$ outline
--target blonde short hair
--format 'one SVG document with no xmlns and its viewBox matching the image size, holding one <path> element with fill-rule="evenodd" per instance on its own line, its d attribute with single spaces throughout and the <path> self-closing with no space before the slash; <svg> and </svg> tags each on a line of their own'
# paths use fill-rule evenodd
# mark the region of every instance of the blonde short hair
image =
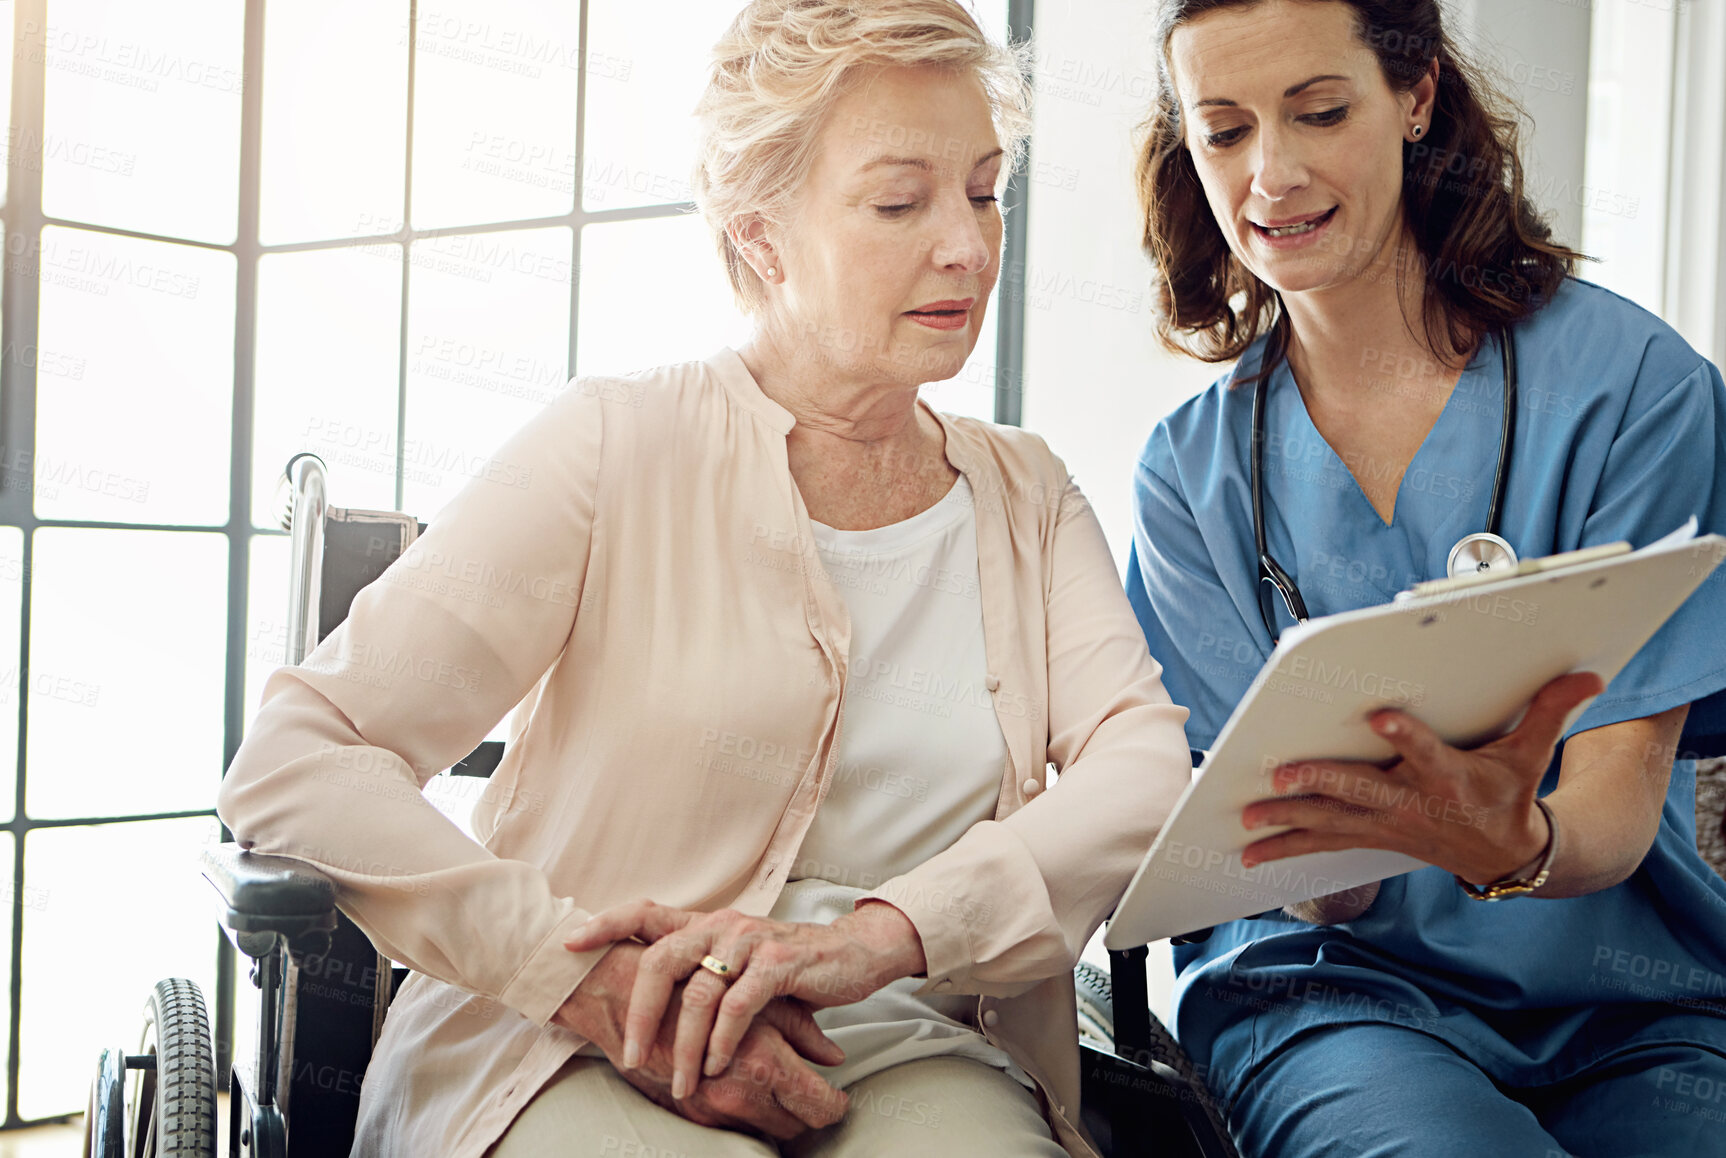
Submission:
<svg viewBox="0 0 1726 1158">
<path fill-rule="evenodd" d="M 751 0 L 715 47 L 709 83 L 697 107 L 700 146 L 692 183 L 695 202 L 711 227 L 740 307 L 753 314 L 766 304 L 765 287 L 726 232 L 729 223 L 751 213 L 777 225 L 787 222 L 794 197 L 814 164 L 816 139 L 827 115 L 861 69 L 934 66 L 976 76 L 983 84 L 1005 155 L 1003 181 L 1021 159 L 1031 126 L 1027 48 L 1001 46 L 990 40 L 959 0 Z"/>
</svg>

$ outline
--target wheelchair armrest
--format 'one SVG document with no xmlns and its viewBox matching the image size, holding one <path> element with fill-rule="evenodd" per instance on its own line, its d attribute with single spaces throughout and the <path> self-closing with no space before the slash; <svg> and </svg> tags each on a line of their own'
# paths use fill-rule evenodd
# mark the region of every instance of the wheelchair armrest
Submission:
<svg viewBox="0 0 1726 1158">
<path fill-rule="evenodd" d="M 249 853 L 231 842 L 203 852 L 203 876 L 214 886 L 224 905 L 221 921 L 242 951 L 253 957 L 269 951 L 278 936 L 294 949 L 312 946 L 326 939 L 336 924 L 335 883 L 306 862 L 290 858 Z"/>
</svg>

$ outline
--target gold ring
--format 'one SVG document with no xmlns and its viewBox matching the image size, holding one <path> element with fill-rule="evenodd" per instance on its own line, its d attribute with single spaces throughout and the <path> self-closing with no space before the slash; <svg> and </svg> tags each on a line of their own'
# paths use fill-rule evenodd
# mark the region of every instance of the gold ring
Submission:
<svg viewBox="0 0 1726 1158">
<path fill-rule="evenodd" d="M 700 962 L 700 967 L 729 984 L 732 979 L 732 970 L 726 963 L 711 955 L 705 955 Z"/>
</svg>

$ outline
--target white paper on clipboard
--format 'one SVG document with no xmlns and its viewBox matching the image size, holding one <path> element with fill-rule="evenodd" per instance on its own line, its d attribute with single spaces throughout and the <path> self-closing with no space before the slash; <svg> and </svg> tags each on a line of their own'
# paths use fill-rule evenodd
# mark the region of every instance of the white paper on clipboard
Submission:
<svg viewBox="0 0 1726 1158">
<path fill-rule="evenodd" d="M 1424 867 L 1410 856 L 1374 850 L 1319 853 L 1243 868 L 1240 852 L 1278 829 L 1246 830 L 1239 819 L 1246 804 L 1271 796 L 1270 773 L 1279 764 L 1301 759 L 1388 760 L 1394 750 L 1365 723 L 1372 712 L 1391 705 L 1409 710 L 1453 745 L 1475 746 L 1509 730 L 1540 686 L 1569 671 L 1593 671 L 1609 682 L 1726 557 L 1726 538 L 1696 535 L 1693 522 L 1642 550 L 1335 615 L 1289 629 L 1230 718 L 1134 877 L 1109 924 L 1104 944 L 1115 950 L 1198 930 Z"/>
</svg>

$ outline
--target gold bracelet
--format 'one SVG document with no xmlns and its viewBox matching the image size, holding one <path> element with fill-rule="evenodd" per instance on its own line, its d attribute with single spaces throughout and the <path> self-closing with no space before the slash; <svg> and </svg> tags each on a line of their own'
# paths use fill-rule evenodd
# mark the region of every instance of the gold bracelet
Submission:
<svg viewBox="0 0 1726 1158">
<path fill-rule="evenodd" d="M 1474 900 L 1483 901 L 1497 901 L 1505 898 L 1532 894 L 1547 882 L 1558 848 L 1558 830 L 1553 812 L 1543 799 L 1536 797 L 1533 801 L 1548 821 L 1549 833 L 1547 841 L 1541 853 L 1532 876 L 1517 878 L 1506 878 L 1478 887 L 1458 876 L 1454 877 L 1465 895 Z"/>
</svg>

